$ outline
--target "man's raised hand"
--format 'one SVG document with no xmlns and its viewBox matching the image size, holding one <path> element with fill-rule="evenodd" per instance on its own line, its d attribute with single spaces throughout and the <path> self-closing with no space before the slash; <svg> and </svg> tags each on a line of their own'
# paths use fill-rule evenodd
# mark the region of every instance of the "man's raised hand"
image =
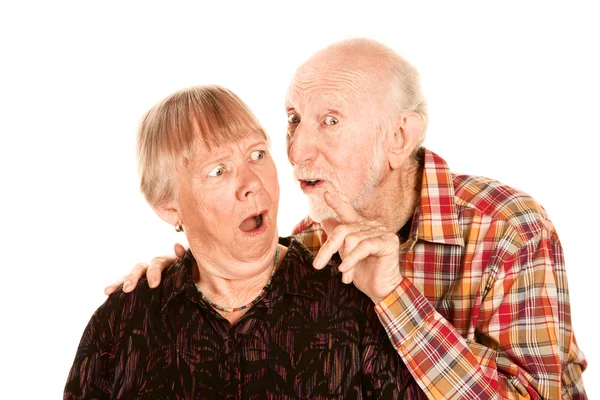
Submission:
<svg viewBox="0 0 600 400">
<path fill-rule="evenodd" d="M 328 238 L 319 251 L 312 265 L 317 269 L 322 269 L 336 252 L 339 252 L 343 261 L 338 267 L 342 275 L 342 281 L 347 284 L 352 283 L 360 290 L 370 297 L 376 304 L 384 299 L 398 286 L 402 279 L 399 266 L 400 246 L 398 236 L 382 224 L 376 221 L 369 221 L 361 217 L 349 203 L 325 191 L 324 196 L 325 202 L 331 207 L 339 218 L 339 222 L 331 219 L 323 221 L 322 225 L 328 234 Z"/>
</svg>

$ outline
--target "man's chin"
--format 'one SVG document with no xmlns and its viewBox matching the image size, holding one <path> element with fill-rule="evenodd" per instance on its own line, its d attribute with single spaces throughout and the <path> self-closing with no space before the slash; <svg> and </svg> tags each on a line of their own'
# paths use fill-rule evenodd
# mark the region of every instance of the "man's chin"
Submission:
<svg viewBox="0 0 600 400">
<path fill-rule="evenodd" d="M 319 223 L 327 219 L 337 219 L 337 216 L 333 210 L 328 206 L 322 202 L 318 202 L 309 201 L 309 215 L 311 219 L 315 222 Z"/>
</svg>

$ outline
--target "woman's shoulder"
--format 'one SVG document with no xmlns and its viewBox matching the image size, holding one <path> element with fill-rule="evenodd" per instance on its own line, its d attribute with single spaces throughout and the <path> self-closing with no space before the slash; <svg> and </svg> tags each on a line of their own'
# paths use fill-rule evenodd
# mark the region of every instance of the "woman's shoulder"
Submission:
<svg viewBox="0 0 600 400">
<path fill-rule="evenodd" d="M 142 306 L 147 305 L 157 299 L 160 295 L 161 290 L 160 286 L 156 289 L 151 289 L 148 284 L 146 277 L 139 279 L 139 280 L 134 290 L 128 293 L 124 292 L 122 287 L 117 290 L 110 295 L 108 297 L 99 309 L 100 310 L 105 313 L 119 313 L 124 315 L 133 313 Z"/>
<path fill-rule="evenodd" d="M 189 261 L 185 257 L 162 272 L 161 285 L 155 288 L 150 288 L 145 277 L 140 279 L 132 292 L 126 294 L 121 287 L 109 296 L 106 300 L 95 312 L 90 323 L 94 323 L 112 331 L 111 336 L 125 332 L 127 327 L 135 324 L 135 320 L 141 323 L 149 318 L 155 318 L 161 313 L 166 302 L 176 294 L 187 280 L 192 285 Z"/>
<path fill-rule="evenodd" d="M 119 332 L 123 332 L 124 326 L 129 324 L 134 318 L 139 317 L 147 310 L 155 307 L 160 297 L 161 289 L 150 289 L 145 278 L 139 280 L 135 289 L 129 293 L 124 292 L 122 287 L 112 293 L 96 311 L 92 317 L 90 323 L 110 330 L 110 336 L 114 336 Z"/>
</svg>

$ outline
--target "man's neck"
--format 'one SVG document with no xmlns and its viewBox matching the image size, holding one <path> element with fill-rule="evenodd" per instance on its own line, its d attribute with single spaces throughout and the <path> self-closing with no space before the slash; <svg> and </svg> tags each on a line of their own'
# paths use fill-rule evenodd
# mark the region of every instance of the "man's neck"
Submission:
<svg viewBox="0 0 600 400">
<path fill-rule="evenodd" d="M 384 179 L 374 190 L 373 195 L 368 199 L 368 204 L 361 208 L 360 213 L 363 217 L 372 220 L 376 220 L 388 227 L 390 231 L 397 232 L 408 222 L 413 215 L 419 203 L 421 186 L 422 174 L 423 170 L 420 162 L 410 160 L 406 165 L 399 169 L 391 172 Z"/>
</svg>

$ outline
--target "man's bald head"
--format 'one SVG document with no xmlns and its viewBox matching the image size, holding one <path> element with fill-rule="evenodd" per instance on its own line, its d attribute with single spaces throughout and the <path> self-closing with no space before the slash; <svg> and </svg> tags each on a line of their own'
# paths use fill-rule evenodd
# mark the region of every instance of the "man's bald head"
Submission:
<svg viewBox="0 0 600 400">
<path fill-rule="evenodd" d="M 360 69 L 366 72 L 385 71 L 389 71 L 391 63 L 393 57 L 398 55 L 393 50 L 383 44 L 373 40 L 361 38 L 349 39 L 334 43 L 318 51 L 298 69 L 299 71 L 317 63 L 324 65 L 341 66 L 351 69 Z"/>
<path fill-rule="evenodd" d="M 424 139 L 428 121 L 427 106 L 421 88 L 419 75 L 416 69 L 391 48 L 377 41 L 363 38 L 356 38 L 337 42 L 319 51 L 297 69 L 294 80 L 301 81 L 308 76 L 326 76 L 333 73 L 339 74 L 341 79 L 346 78 L 351 89 L 356 92 L 361 92 L 368 96 L 364 101 L 372 103 L 376 103 L 392 117 L 404 111 L 414 111 L 419 115 L 423 123 L 423 127 L 418 148 Z"/>
</svg>

